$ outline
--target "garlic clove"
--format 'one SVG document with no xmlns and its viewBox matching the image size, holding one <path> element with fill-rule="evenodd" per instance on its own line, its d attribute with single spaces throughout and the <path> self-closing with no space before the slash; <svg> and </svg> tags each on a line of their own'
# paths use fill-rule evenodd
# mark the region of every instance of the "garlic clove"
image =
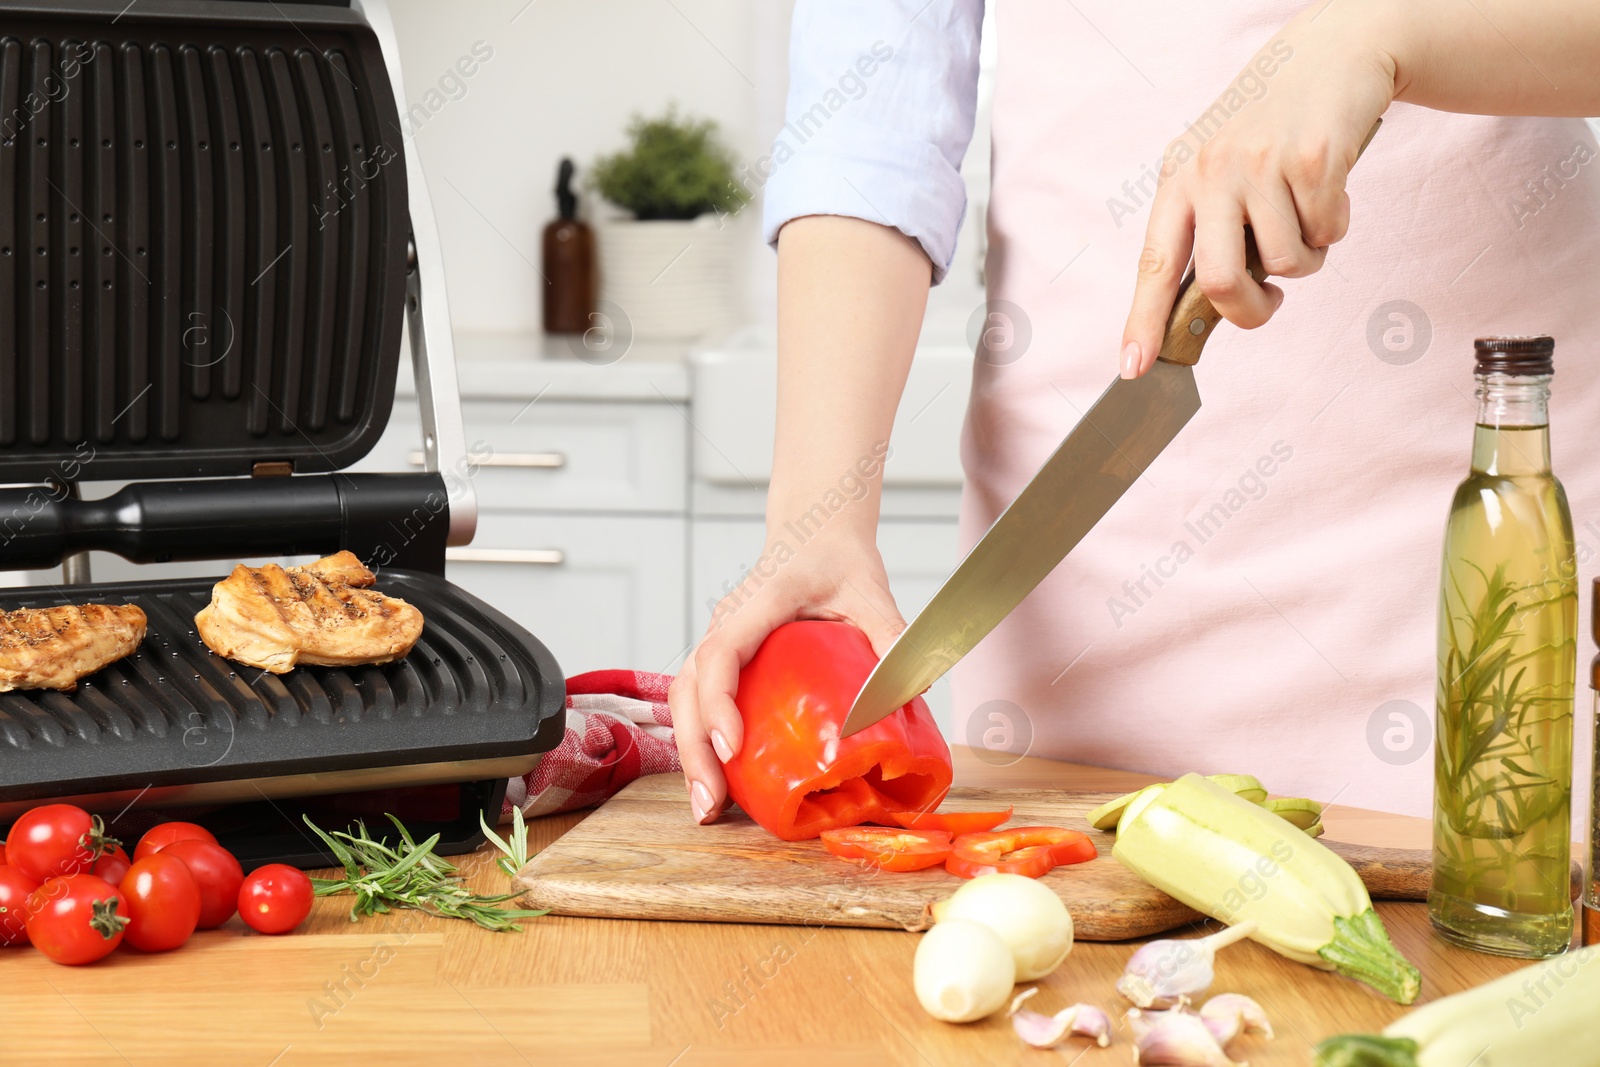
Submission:
<svg viewBox="0 0 1600 1067">
<path fill-rule="evenodd" d="M 1104 1048 L 1111 1044 L 1111 1022 L 1109 1016 L 1101 1009 L 1092 1005 L 1078 1004 L 1067 1010 L 1075 1013 L 1070 1025 L 1070 1032 L 1075 1035 L 1085 1037 L 1094 1041 L 1097 1046 Z"/>
<path fill-rule="evenodd" d="M 1039 991 L 1035 986 L 1020 993 L 1013 999 L 1008 1014 L 1012 1017 L 1014 1030 L 1025 1043 L 1036 1048 L 1053 1048 L 1070 1036 L 1080 1036 L 1092 1040 L 1100 1047 L 1107 1047 L 1111 1042 L 1111 1023 L 1106 1013 L 1101 1008 L 1085 1004 L 1074 1004 L 1051 1016 L 1021 1008 L 1022 1004 Z"/>
<path fill-rule="evenodd" d="M 1221 1045 L 1225 1046 L 1242 1033 L 1260 1033 L 1269 1039 L 1275 1035 L 1263 1008 L 1250 997 L 1240 994 L 1227 993 L 1210 998 L 1200 1009 L 1199 1016 Z"/>
<path fill-rule="evenodd" d="M 1199 1016 L 1182 1011 L 1145 1012 L 1135 1008 L 1128 1011 L 1128 1018 L 1135 1034 L 1135 1063 L 1142 1065 L 1174 1065 L 1178 1067 L 1247 1067 L 1230 1059 L 1216 1038 Z"/>
<path fill-rule="evenodd" d="M 1054 1017 L 1030 1010 L 1022 1010 L 1011 1015 L 1014 1030 L 1023 1042 L 1035 1048 L 1046 1049 L 1055 1047 L 1067 1037 L 1070 1027 L 1070 1020 L 1063 1020 L 1059 1015 Z"/>
<path fill-rule="evenodd" d="M 1116 989 L 1139 1008 L 1170 1008 L 1185 1003 L 1189 996 L 1204 993 L 1214 981 L 1214 957 L 1218 949 L 1249 936 L 1256 928 L 1255 920 L 1247 920 L 1212 935 L 1195 939 L 1169 939 L 1150 942 L 1140 947 L 1130 959 Z"/>
</svg>

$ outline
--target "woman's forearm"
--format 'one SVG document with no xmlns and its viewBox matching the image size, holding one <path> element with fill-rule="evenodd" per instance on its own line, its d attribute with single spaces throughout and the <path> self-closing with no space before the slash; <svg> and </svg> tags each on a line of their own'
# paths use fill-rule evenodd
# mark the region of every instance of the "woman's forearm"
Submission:
<svg viewBox="0 0 1600 1067">
<path fill-rule="evenodd" d="M 794 523 L 810 538 L 823 527 L 872 537 L 878 517 L 885 450 L 925 311 L 932 267 L 919 246 L 896 230 L 854 218 L 809 215 L 787 223 L 780 234 L 778 260 L 778 400 L 774 464 L 766 513 L 770 532 Z"/>
<path fill-rule="evenodd" d="M 741 672 L 774 629 L 798 619 L 833 619 L 856 625 L 881 657 L 905 625 L 893 600 L 875 540 L 887 441 L 922 321 L 933 268 L 919 246 L 895 230 L 849 217 L 799 216 L 783 226 L 778 239 L 778 394 L 775 454 L 767 505 L 768 549 L 742 582 L 716 605 L 708 631 L 674 681 L 669 697 L 695 821 L 713 820 L 728 798 L 723 766 L 743 745 L 743 719 L 735 701 Z"/>
<path fill-rule="evenodd" d="M 1600 114 L 1600 3 L 1588 0 L 1334 0 L 1311 8 L 1295 21 L 1308 25 L 1320 20 L 1361 22 L 1394 73 L 1395 99 L 1444 111 L 1490 115 L 1587 116 Z"/>
</svg>

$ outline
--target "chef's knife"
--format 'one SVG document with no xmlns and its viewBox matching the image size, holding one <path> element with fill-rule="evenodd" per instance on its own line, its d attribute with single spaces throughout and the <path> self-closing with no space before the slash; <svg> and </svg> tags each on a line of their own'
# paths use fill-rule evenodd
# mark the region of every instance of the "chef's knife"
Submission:
<svg viewBox="0 0 1600 1067">
<path fill-rule="evenodd" d="M 1114 380 L 876 665 L 854 702 L 840 734 L 845 737 L 874 724 L 923 692 L 981 640 L 1041 582 L 1113 506 L 1201 407 L 1193 369 L 1221 316 L 1198 287 L 1192 266 L 1180 287 L 1157 361 L 1142 378 Z M 1257 283 L 1266 277 L 1251 231 L 1245 227 L 1246 268 Z M 1381 119 L 1373 125 L 1357 154 L 1358 158 L 1380 126 Z"/>
</svg>

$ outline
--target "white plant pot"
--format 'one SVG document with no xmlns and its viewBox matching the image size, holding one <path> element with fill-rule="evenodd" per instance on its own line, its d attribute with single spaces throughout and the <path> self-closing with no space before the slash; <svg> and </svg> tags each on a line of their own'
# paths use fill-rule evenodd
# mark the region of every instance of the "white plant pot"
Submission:
<svg viewBox="0 0 1600 1067">
<path fill-rule="evenodd" d="M 694 339 L 729 322 L 732 312 L 733 229 L 714 215 L 705 215 L 693 220 L 610 220 L 597 223 L 601 310 L 609 315 L 624 314 L 634 337 L 641 339 Z"/>
</svg>

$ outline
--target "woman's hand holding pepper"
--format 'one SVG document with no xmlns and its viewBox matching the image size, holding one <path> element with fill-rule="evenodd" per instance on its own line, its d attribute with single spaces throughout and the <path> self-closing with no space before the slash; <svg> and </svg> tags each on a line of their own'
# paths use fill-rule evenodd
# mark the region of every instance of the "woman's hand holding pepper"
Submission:
<svg viewBox="0 0 1600 1067">
<path fill-rule="evenodd" d="M 709 822 L 727 803 L 727 787 L 722 765 L 742 747 L 743 721 L 734 702 L 740 671 L 774 629 L 797 618 L 847 621 L 865 633 L 880 659 L 905 625 L 890 593 L 883 563 L 872 538 L 853 532 L 830 533 L 826 529 L 792 554 L 793 545 L 769 543 L 761 558 L 765 562 L 717 605 L 706 634 L 668 691 L 678 751 L 689 784 L 691 809 L 697 822 Z"/>
</svg>

